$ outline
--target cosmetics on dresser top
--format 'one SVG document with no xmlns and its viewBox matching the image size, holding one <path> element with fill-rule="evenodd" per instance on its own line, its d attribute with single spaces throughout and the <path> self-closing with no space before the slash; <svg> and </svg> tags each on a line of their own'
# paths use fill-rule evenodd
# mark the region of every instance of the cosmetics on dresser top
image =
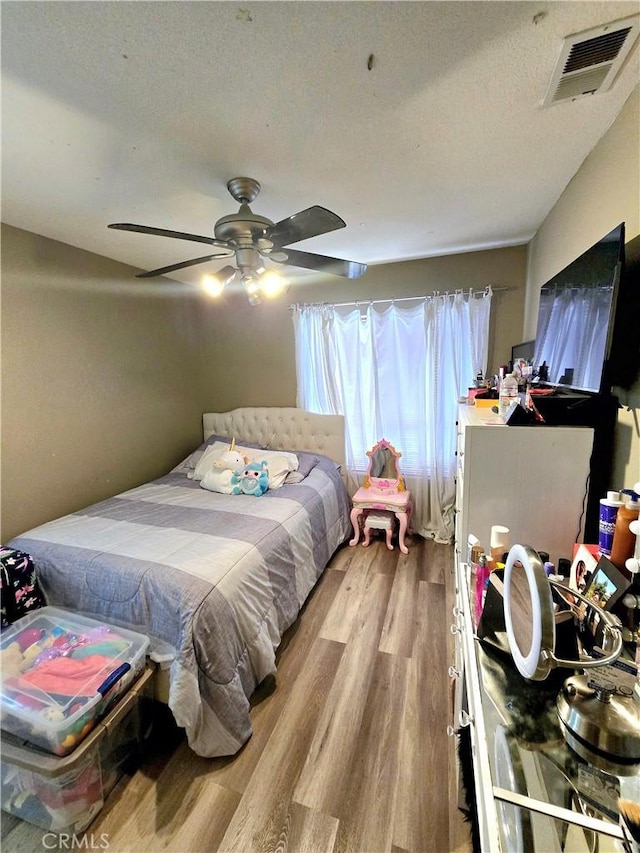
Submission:
<svg viewBox="0 0 640 853">
<path fill-rule="evenodd" d="M 493 525 L 490 532 L 490 548 L 489 553 L 485 553 L 483 548 L 475 536 L 469 536 L 470 555 L 469 559 L 471 574 L 471 595 L 473 603 L 473 614 L 474 628 L 477 628 L 483 610 L 491 572 L 495 569 L 504 567 L 503 559 L 509 548 L 509 528 L 502 525 Z"/>
</svg>

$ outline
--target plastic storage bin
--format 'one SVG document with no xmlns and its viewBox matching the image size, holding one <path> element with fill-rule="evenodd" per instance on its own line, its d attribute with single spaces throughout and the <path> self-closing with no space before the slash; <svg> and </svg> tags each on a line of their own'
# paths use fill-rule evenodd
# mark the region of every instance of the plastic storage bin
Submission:
<svg viewBox="0 0 640 853">
<path fill-rule="evenodd" d="M 117 705 L 72 754 L 62 757 L 53 756 L 9 734 L 3 734 L 0 767 L 0 785 L 2 809 L 44 829 L 60 833 L 81 833 L 100 811 L 106 797 L 127 769 L 140 755 L 144 742 L 150 731 L 153 715 L 153 671 L 148 668 Z"/>
<path fill-rule="evenodd" d="M 2 686 L 0 696 L 1 729 L 57 755 L 66 755 L 73 751 L 112 705 L 142 673 L 149 641 L 146 636 L 53 607 L 45 607 L 17 621 L 2 633 L 0 642 L 2 671 Z"/>
</svg>

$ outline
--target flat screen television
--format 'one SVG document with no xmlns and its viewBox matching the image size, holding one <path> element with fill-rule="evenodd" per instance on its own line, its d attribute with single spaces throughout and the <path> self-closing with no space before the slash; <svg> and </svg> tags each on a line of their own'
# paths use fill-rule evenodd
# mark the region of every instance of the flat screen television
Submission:
<svg viewBox="0 0 640 853">
<path fill-rule="evenodd" d="M 520 343 L 513 346 L 511 352 L 511 359 L 513 365 L 519 360 L 522 359 L 532 363 L 535 355 L 535 340 Z"/>
<path fill-rule="evenodd" d="M 594 393 L 608 393 L 616 378 L 612 377 L 609 363 L 614 333 L 621 280 L 623 273 L 625 228 L 622 222 L 541 287 L 535 343 L 534 363 L 547 385 Z"/>
</svg>

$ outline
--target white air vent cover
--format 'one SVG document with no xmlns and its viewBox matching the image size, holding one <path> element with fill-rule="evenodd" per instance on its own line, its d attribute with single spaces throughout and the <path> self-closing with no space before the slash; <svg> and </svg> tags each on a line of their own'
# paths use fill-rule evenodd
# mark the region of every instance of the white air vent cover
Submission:
<svg viewBox="0 0 640 853">
<path fill-rule="evenodd" d="M 611 87 L 625 59 L 633 47 L 640 28 L 640 16 L 636 15 L 566 37 L 542 106 L 549 106 L 560 101 L 569 100 L 606 91 Z"/>
</svg>

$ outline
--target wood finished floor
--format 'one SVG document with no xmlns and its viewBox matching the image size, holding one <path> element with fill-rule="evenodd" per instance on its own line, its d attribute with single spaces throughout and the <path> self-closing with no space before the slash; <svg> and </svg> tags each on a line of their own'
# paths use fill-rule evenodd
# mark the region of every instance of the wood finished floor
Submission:
<svg viewBox="0 0 640 853">
<path fill-rule="evenodd" d="M 457 806 L 454 742 L 445 732 L 451 717 L 451 685 L 446 671 L 454 656 L 451 632 L 453 548 L 412 536 L 409 555 L 388 551 L 380 539 L 367 548 L 346 546 L 337 552 L 294 626 L 286 634 L 278 654 L 277 680 L 261 687 L 252 701 L 253 736 L 240 753 L 232 759 L 203 759 L 192 753 L 178 733 L 163 727 L 154 739 L 152 753 L 133 776 L 124 778 L 109 796 L 104 808 L 86 832 L 85 845 L 107 837 L 109 853 L 172 851 L 179 853 L 272 853 L 470 853 L 469 828 Z M 52 839 L 42 831 L 2 812 L 2 848 L 11 853 L 33 853 L 51 849 Z"/>
</svg>

